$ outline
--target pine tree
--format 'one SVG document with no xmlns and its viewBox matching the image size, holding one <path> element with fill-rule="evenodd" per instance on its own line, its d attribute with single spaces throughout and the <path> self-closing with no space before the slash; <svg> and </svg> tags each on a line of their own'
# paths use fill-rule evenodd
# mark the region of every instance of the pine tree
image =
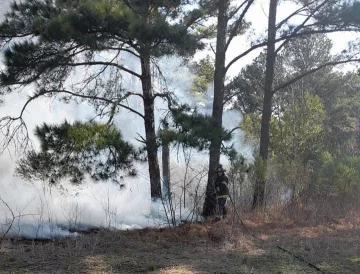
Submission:
<svg viewBox="0 0 360 274">
<path fill-rule="evenodd" d="M 192 27 L 202 15 L 196 8 L 186 12 L 181 8 L 190 1 L 165 0 L 157 1 L 117 0 L 57 0 L 27 0 L 20 3 L 14 3 L 0 26 L 0 45 L 7 46 L 5 53 L 5 67 L 0 76 L 0 86 L 8 87 L 10 92 L 22 86 L 35 87 L 35 91 L 24 107 L 31 101 L 44 96 L 60 97 L 67 101 L 79 98 L 89 102 L 95 106 L 99 114 L 108 112 L 111 120 L 120 107 L 125 108 L 143 118 L 146 136 L 143 140 L 146 146 L 152 198 L 161 198 L 160 175 L 157 153 L 154 112 L 154 104 L 157 97 L 167 98 L 165 93 L 156 93 L 152 82 L 153 58 L 176 53 L 181 55 L 193 53 L 202 44 L 198 41 L 201 37 Z M 134 78 L 141 82 L 142 93 L 125 90 L 118 79 L 127 76 Z M 143 114 L 129 107 L 123 102 L 130 96 L 140 97 L 143 102 Z M 81 73 L 84 77 L 80 84 L 71 84 L 67 81 L 74 73 Z M 127 59 L 135 60 L 140 69 L 132 68 Z M 22 121 L 21 116 L 14 120 Z M 86 68 L 92 68 L 88 74 Z"/>
<path fill-rule="evenodd" d="M 314 68 L 309 69 L 277 87 L 273 87 L 274 81 L 274 69 L 277 55 L 291 40 L 297 37 L 304 37 L 318 33 L 328 33 L 348 31 L 360 31 L 360 19 L 359 14 L 360 6 L 357 1 L 336 1 L 332 0 L 306 1 L 299 1 L 303 6 L 289 17 L 278 23 L 276 21 L 278 0 L 271 0 L 269 4 L 268 38 L 266 44 L 267 55 L 264 88 L 264 94 L 262 112 L 259 156 L 266 165 L 268 158 L 270 139 L 270 128 L 271 112 L 274 93 L 294 83 L 308 75 L 330 66 L 351 62 L 358 62 L 357 53 L 346 54 L 337 60 L 332 62 L 327 62 L 320 64 Z M 253 208 L 264 206 L 266 180 L 262 179 L 256 180 L 253 202 Z M 303 22 L 296 26 L 293 25 L 288 22 L 289 18 L 303 11 L 307 13 Z M 278 38 L 279 34 L 284 37 Z M 282 42 L 277 45 L 280 40 Z"/>
<path fill-rule="evenodd" d="M 225 64 L 226 58 L 226 54 L 230 44 L 234 37 L 241 33 L 246 29 L 248 25 L 244 19 L 247 12 L 255 0 L 245 0 L 233 6 L 231 0 L 217 1 L 217 27 L 216 46 L 215 59 L 214 82 L 214 90 L 212 114 L 212 120 L 214 121 L 214 125 L 219 131 L 222 127 L 222 123 L 225 93 L 225 84 L 226 74 L 229 67 Z M 212 216 L 215 212 L 216 208 L 216 201 L 214 193 L 215 172 L 220 160 L 222 141 L 221 135 L 217 134 L 214 134 L 211 139 L 209 151 L 209 164 L 208 179 L 205 200 L 203 208 L 203 216 L 206 217 Z"/>
</svg>

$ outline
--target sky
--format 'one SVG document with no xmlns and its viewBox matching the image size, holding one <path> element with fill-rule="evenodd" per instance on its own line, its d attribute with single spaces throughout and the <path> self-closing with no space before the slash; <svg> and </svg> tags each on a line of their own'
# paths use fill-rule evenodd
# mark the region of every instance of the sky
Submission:
<svg viewBox="0 0 360 274">
<path fill-rule="evenodd" d="M 39 237 L 68 236 L 70 232 L 63 228 L 76 224 L 109 226 L 121 229 L 163 225 L 165 216 L 163 204 L 150 201 L 150 193 L 146 163 L 138 166 L 139 174 L 138 178 L 126 179 L 126 188 L 121 190 L 117 185 L 102 183 L 95 183 L 88 182 L 79 187 L 74 187 L 66 182 L 62 183 L 62 188 L 49 188 L 42 182 L 29 182 L 13 176 L 15 162 L 18 156 L 11 149 L 0 156 L 0 198 L 7 203 L 16 216 L 22 216 L 14 226 L 12 233 L 26 237 Z M 79 105 L 61 103 L 55 100 L 43 99 L 29 105 L 24 117 L 31 133 L 35 126 L 43 122 L 54 123 L 62 122 L 65 118 L 69 121 L 90 119 L 94 114 L 92 107 L 84 103 Z M 161 60 L 160 64 L 171 88 L 177 91 L 177 95 L 181 100 L 197 106 L 205 113 L 210 113 L 211 105 L 211 86 L 206 97 L 195 99 L 189 95 L 188 91 L 191 84 L 190 75 L 187 69 L 180 65 L 181 59 L 174 57 L 168 57 Z M 144 134 L 142 122 L 138 117 L 126 112 L 115 120 L 116 125 L 122 128 L 126 139 L 131 140 L 139 133 Z M 0 109 L 0 116 L 18 114 L 27 97 L 32 92 L 29 88 L 5 97 L 4 102 Z M 259 36 L 266 31 L 267 17 L 267 0 L 258 0 L 249 13 L 249 20 L 256 16 L 252 26 Z M 203 184 L 205 176 L 201 179 L 197 178 L 196 174 L 206 171 L 207 154 L 192 152 L 191 170 L 190 175 Z M 184 172 L 183 155 L 174 149 L 172 161 L 172 175 L 175 183 L 180 184 L 184 179 Z M 249 39 L 243 38 L 235 38 L 231 46 L 227 58 L 228 62 L 242 50 L 250 45 Z M 237 111 L 226 111 L 224 118 L 224 125 L 229 129 L 236 127 L 242 117 Z M 234 65 L 229 72 L 229 77 L 234 76 L 260 52 L 255 51 Z M 353 39 L 353 33 L 345 36 L 333 35 L 334 53 L 341 51 L 346 45 L 349 39 Z M 0 202 L 0 231 L 6 229 L 6 225 L 12 217 L 11 213 L 5 204 Z M 250 158 L 253 150 L 243 142 L 241 132 L 235 138 L 235 145 L 238 150 Z M 156 114 L 157 120 L 162 116 L 166 107 L 162 102 L 158 101 L 156 107 Z M 9 5 L 9 0 L 0 0 L 0 21 Z M 290 4 L 285 4 L 279 13 L 278 21 L 294 7 Z M 141 107 L 141 103 L 135 99 L 128 103 Z M 127 84 L 133 85 L 132 79 L 127 79 Z M 183 217 L 187 213 L 182 210 Z"/>
</svg>

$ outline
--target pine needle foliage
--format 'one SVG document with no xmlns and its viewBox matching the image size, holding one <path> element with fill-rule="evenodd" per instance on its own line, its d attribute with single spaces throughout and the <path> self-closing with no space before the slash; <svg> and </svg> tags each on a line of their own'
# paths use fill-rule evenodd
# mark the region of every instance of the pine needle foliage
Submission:
<svg viewBox="0 0 360 274">
<path fill-rule="evenodd" d="M 196 94 L 196 93 L 203 94 L 207 91 L 209 84 L 213 82 L 214 78 L 214 64 L 209 55 L 206 58 L 202 59 L 197 62 L 192 62 L 190 65 L 190 71 L 193 75 L 193 84 L 191 87 L 191 91 Z"/>
<path fill-rule="evenodd" d="M 214 135 L 220 135 L 222 142 L 228 142 L 232 140 L 232 132 L 223 128 L 224 127 L 218 128 L 215 122 L 211 116 L 200 113 L 195 109 L 191 109 L 188 105 L 183 105 L 179 107 L 171 109 L 172 119 L 172 128 L 166 131 L 162 131 L 159 136 L 162 141 L 169 143 L 173 143 L 188 148 L 190 147 L 198 149 L 199 151 L 208 150 L 210 147 L 210 143 Z M 236 156 L 236 151 L 231 146 L 226 148 L 225 144 L 222 148 L 222 153 L 232 158 Z"/>
<path fill-rule="evenodd" d="M 179 16 L 170 21 L 173 13 L 180 9 L 180 1 L 133 1 L 111 0 L 60 0 L 54 1 L 28 0 L 20 3 L 14 3 L 4 22 L 0 26 L 0 42 L 4 43 L 11 39 L 18 37 L 37 37 L 37 39 L 28 39 L 15 43 L 5 51 L 6 70 L 1 73 L 1 84 L 6 85 L 34 81 L 40 76 L 61 67 L 68 70 L 61 76 L 67 76 L 70 70 L 79 60 L 80 53 L 86 53 L 89 64 L 93 53 L 106 50 L 119 50 L 130 51 L 134 54 L 145 55 L 156 57 L 177 53 L 181 55 L 194 53 L 201 45 L 196 30 L 189 34 L 189 25 L 192 19 L 192 14 L 187 14 L 188 25 L 183 22 Z"/>
<path fill-rule="evenodd" d="M 59 125 L 52 125 L 44 124 L 36 128 L 36 136 L 40 142 L 40 151 L 29 151 L 26 156 L 18 162 L 16 173 L 25 179 L 46 181 L 52 184 L 56 184 L 62 179 L 68 179 L 75 184 L 80 184 L 85 180 L 87 174 L 93 181 L 105 181 L 110 180 L 116 183 L 120 183 L 122 176 L 119 174 L 126 172 L 126 175 L 135 176 L 136 172 L 133 166 L 133 161 L 140 158 L 138 152 L 127 142 L 123 140 L 120 131 L 113 126 L 94 122 L 76 122 L 72 124 L 66 121 Z"/>
</svg>

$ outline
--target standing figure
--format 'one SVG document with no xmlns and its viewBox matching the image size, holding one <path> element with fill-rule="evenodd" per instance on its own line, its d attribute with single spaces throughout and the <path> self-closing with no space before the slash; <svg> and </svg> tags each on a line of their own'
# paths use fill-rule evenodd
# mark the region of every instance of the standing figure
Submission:
<svg viewBox="0 0 360 274">
<path fill-rule="evenodd" d="M 222 165 L 219 164 L 216 171 L 217 173 L 217 177 L 215 183 L 215 190 L 217 203 L 217 207 L 218 213 L 220 218 L 224 218 L 226 216 L 227 212 L 225 206 L 228 196 L 229 198 L 228 179 L 225 174 L 225 169 L 223 169 Z"/>
</svg>

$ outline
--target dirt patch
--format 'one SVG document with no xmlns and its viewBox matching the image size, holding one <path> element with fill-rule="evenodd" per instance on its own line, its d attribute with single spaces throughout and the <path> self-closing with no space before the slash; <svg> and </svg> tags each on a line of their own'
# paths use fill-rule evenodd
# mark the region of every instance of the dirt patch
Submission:
<svg viewBox="0 0 360 274">
<path fill-rule="evenodd" d="M 2 244 L 0 256 L 0 273 L 126 273 L 167 273 L 171 274 L 202 273 L 322 273 L 313 268 L 309 263 L 319 268 L 324 273 L 360 273 L 360 230 L 355 227 L 318 226 L 314 227 L 292 224 L 256 222 L 249 220 L 245 220 L 249 232 L 233 219 L 229 218 L 220 222 L 188 225 L 175 228 L 147 229 L 132 231 L 114 231 L 102 230 L 75 238 L 59 239 L 48 241 L 8 240 Z M 249 230 L 255 237 L 250 235 Z"/>
</svg>

